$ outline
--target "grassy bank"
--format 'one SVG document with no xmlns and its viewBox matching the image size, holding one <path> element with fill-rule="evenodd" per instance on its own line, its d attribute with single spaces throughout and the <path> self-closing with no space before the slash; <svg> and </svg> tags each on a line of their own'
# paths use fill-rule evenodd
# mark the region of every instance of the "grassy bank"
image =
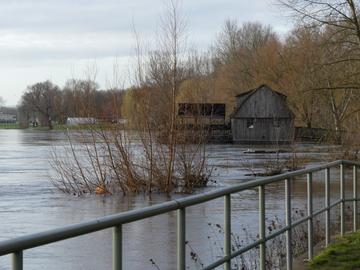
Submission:
<svg viewBox="0 0 360 270">
<path fill-rule="evenodd" d="M 100 129 L 100 127 L 96 125 L 86 126 L 88 125 L 64 125 L 56 124 L 53 126 L 53 130 L 77 130 L 96 129 Z M 0 124 L 0 130 L 3 129 L 21 129 L 20 125 L 18 124 Z M 50 129 L 46 126 L 42 126 L 34 127 L 30 126 L 27 128 L 37 130 L 48 130 Z"/>
<path fill-rule="evenodd" d="M 75 130 L 80 129 L 84 129 L 84 126 L 80 126 L 76 125 L 72 126 L 60 125 L 54 125 L 53 129 L 56 130 L 62 130 L 73 129 Z M 0 124 L 0 130 L 3 129 L 21 129 L 20 125 L 18 124 Z M 42 126 L 34 127 L 30 126 L 27 128 L 31 129 L 40 130 L 48 130 L 50 129 L 46 126 Z"/>
<path fill-rule="evenodd" d="M 0 125 L 0 129 L 18 129 L 20 128 L 19 124 L 15 123 L 16 124 L 11 124 L 1 123 Z"/>
<path fill-rule="evenodd" d="M 53 126 L 54 131 L 55 130 L 98 130 L 106 128 L 106 126 L 104 125 L 95 124 L 91 125 L 83 125 L 85 124 L 79 125 L 71 125 L 61 124 L 57 124 Z"/>
<path fill-rule="evenodd" d="M 331 245 L 318 255 L 313 260 L 309 265 L 309 269 L 314 270 L 351 270 L 360 269 L 360 232 L 356 232 L 345 236 L 342 238 L 337 239 L 335 243 Z"/>
</svg>

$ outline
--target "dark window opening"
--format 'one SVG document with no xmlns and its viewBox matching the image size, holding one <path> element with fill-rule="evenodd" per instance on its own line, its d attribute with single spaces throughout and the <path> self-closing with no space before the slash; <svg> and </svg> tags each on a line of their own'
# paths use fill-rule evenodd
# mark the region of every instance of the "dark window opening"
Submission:
<svg viewBox="0 0 360 270">
<path fill-rule="evenodd" d="M 254 128 L 254 119 L 253 118 L 249 118 L 248 120 L 247 118 L 247 128 L 251 129 Z"/>
<path fill-rule="evenodd" d="M 179 103 L 178 106 L 178 115 L 181 116 L 195 117 L 196 116 L 203 116 L 217 118 L 225 118 L 226 109 L 225 108 L 225 104 L 211 103 Z"/>
</svg>

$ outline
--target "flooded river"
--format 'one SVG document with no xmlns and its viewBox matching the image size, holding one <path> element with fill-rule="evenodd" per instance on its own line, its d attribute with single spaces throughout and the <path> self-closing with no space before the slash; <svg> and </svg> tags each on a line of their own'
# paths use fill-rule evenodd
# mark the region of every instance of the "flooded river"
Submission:
<svg viewBox="0 0 360 270">
<path fill-rule="evenodd" d="M 159 194 L 130 196 L 115 195 L 111 196 L 95 196 L 77 197 L 64 194 L 55 189 L 50 182 L 51 168 L 48 161 L 52 146 L 64 143 L 64 137 L 61 132 L 51 132 L 32 130 L 0 130 L 0 241 L 16 237 L 93 219 L 99 217 L 159 203 L 186 195 L 175 194 L 170 198 Z M 124 226 L 124 269 L 159 269 L 164 270 L 175 269 L 176 259 L 176 212 L 133 223 Z M 24 262 L 26 270 L 54 269 L 58 270 L 71 269 L 111 269 L 112 230 L 103 231 L 41 247 L 24 251 Z M 186 237 L 189 242 L 188 253 L 190 253 L 190 245 L 199 255 L 201 260 L 207 264 L 221 254 L 221 236 L 214 227 L 207 224 L 222 224 L 223 208 L 223 200 L 220 199 L 207 204 L 203 204 L 187 209 L 187 233 Z M 232 145 L 210 145 L 208 149 L 211 163 L 214 167 L 214 178 L 216 183 L 200 192 L 248 181 L 255 178 L 245 175 L 272 159 L 271 155 L 244 153 L 247 147 Z M 256 235 L 258 215 L 258 195 L 255 189 L 232 195 L 232 225 L 235 233 L 240 235 L 246 232 Z M 266 190 L 266 208 L 269 221 L 276 216 L 283 220 L 284 206 L 284 184 L 270 185 Z M 311 158 L 310 166 L 324 162 L 329 146 L 318 147 L 303 145 L 298 147 L 297 155 Z M 304 179 L 296 179 L 293 188 L 293 207 L 305 207 L 306 183 Z M 323 176 L 320 172 L 314 176 L 314 189 L 317 190 L 314 202 L 317 207 L 323 206 Z M 0 260 L 0 270 L 10 269 L 10 256 L 2 256 Z M 338 193 L 338 181 L 332 181 L 333 200 Z M 197 265 L 188 258 L 189 269 L 196 269 Z M 287 159 L 291 154 L 284 153 L 281 157 Z M 338 178 L 338 171 L 333 171 L 333 177 Z M 154 260 L 156 267 L 149 261 Z"/>
</svg>

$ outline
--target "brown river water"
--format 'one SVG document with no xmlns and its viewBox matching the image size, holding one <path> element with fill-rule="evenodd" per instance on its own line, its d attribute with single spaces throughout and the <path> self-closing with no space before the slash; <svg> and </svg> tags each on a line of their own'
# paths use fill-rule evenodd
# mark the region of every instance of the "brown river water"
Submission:
<svg viewBox="0 0 360 270">
<path fill-rule="evenodd" d="M 80 222 L 86 221 L 107 215 L 156 204 L 188 195 L 174 194 L 170 198 L 160 194 L 129 196 L 116 195 L 108 196 L 93 195 L 84 197 L 77 197 L 64 194 L 54 188 L 49 180 L 52 171 L 49 161 L 52 145 L 62 145 L 65 140 L 62 133 L 33 130 L 0 130 L 0 241 Z M 159 269 L 164 270 L 175 269 L 176 259 L 176 212 L 166 214 L 130 224 L 124 226 L 124 269 Z M 99 232 L 24 251 L 24 269 L 29 270 L 54 269 L 58 270 L 69 269 L 111 269 L 112 253 L 112 230 L 106 230 Z M 220 256 L 222 236 L 217 231 L 215 225 L 209 226 L 208 223 L 221 225 L 223 221 L 223 200 L 219 199 L 211 202 L 188 208 L 186 219 L 187 231 L 186 238 L 189 242 L 187 264 L 189 269 L 196 269 L 200 266 L 190 259 L 191 248 L 197 252 L 202 262 L 206 265 Z M 275 154 L 245 154 L 244 150 L 250 147 L 234 145 L 208 145 L 209 163 L 214 166 L 213 177 L 217 182 L 211 186 L 197 191 L 199 193 L 251 180 L 255 177 L 247 176 L 250 166 L 254 171 L 265 164 Z M 248 234 L 256 235 L 258 228 L 258 190 L 249 190 L 232 195 L 232 230 L 241 238 Z M 280 183 L 266 188 L 266 215 L 269 223 L 275 216 L 282 220 L 284 219 L 284 185 Z M 323 163 L 329 155 L 328 150 L 334 151 L 332 146 L 297 145 L 297 156 L 307 156 L 310 160 L 306 166 L 312 166 Z M 303 177 L 293 181 L 293 207 L 306 209 L 306 183 Z M 323 173 L 316 173 L 314 177 L 314 204 L 317 209 L 324 205 L 324 196 Z M 339 195 L 338 170 L 332 170 L 333 179 L 331 187 L 333 201 Z M 11 256 L 2 256 L 0 260 L 0 270 L 10 269 Z M 281 153 L 281 159 L 287 159 L 291 154 Z M 351 180 L 349 175 L 346 180 L 349 189 Z M 151 260 L 158 266 L 152 265 Z"/>
</svg>

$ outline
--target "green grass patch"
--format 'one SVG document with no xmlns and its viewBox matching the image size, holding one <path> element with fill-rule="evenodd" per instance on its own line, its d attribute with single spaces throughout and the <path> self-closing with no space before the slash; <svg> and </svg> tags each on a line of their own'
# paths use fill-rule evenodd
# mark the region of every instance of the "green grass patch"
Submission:
<svg viewBox="0 0 360 270">
<path fill-rule="evenodd" d="M 54 130 L 66 130 L 70 127 L 65 124 L 55 124 L 53 127 Z"/>
<path fill-rule="evenodd" d="M 75 125 L 57 124 L 53 126 L 53 129 L 56 130 L 109 130 L 115 127 L 114 124 L 108 123 L 103 123 L 101 124 L 95 124 L 87 125 L 85 124 Z"/>
<path fill-rule="evenodd" d="M 92 125 L 70 125 L 62 124 L 64 125 L 56 124 L 58 125 L 54 125 L 53 128 L 55 130 L 99 130 L 103 128 L 105 127 L 96 124 Z"/>
<path fill-rule="evenodd" d="M 17 123 L 12 124 L 0 123 L 0 129 L 20 129 L 19 123 L 18 125 Z"/>
<path fill-rule="evenodd" d="M 345 236 L 336 240 L 334 244 L 331 245 L 323 251 L 317 256 L 309 263 L 309 269 L 325 270 L 351 270 L 360 269 L 360 232 L 356 232 Z"/>
</svg>

